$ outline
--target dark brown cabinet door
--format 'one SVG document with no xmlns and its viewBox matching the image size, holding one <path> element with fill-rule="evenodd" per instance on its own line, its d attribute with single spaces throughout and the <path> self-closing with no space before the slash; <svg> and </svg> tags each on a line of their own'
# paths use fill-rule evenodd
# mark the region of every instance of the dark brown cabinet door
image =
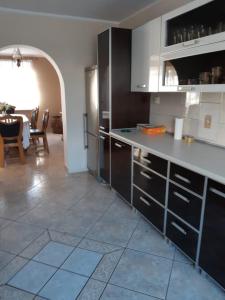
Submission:
<svg viewBox="0 0 225 300">
<path fill-rule="evenodd" d="M 111 138 L 111 186 L 126 200 L 130 203 L 131 201 L 131 146 L 113 138 Z"/>
<path fill-rule="evenodd" d="M 100 151 L 99 160 L 99 174 L 102 179 L 107 183 L 111 182 L 110 181 L 110 140 L 109 136 L 101 133 L 99 136 L 99 153 Z"/>
<path fill-rule="evenodd" d="M 109 30 L 106 31 L 98 35 L 98 62 L 99 82 L 99 125 L 101 130 L 108 132 L 109 130 Z"/>
<path fill-rule="evenodd" d="M 216 182 L 209 180 L 208 186 L 203 229 L 202 242 L 201 244 L 200 259 L 199 263 L 200 267 L 216 280 L 219 284 L 225 288 L 225 261 L 224 257 L 225 253 L 225 186 Z"/>
</svg>

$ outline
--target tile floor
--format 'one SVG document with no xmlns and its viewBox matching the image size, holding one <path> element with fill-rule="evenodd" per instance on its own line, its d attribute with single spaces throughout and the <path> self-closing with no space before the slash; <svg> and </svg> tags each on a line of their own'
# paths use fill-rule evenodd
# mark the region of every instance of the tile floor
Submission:
<svg viewBox="0 0 225 300">
<path fill-rule="evenodd" d="M 99 183 L 87 173 L 72 175 L 67 175 L 63 165 L 63 149 L 60 136 L 50 134 L 49 138 L 51 155 L 47 156 L 43 155 L 36 157 L 32 151 L 27 152 L 27 165 L 21 166 L 17 159 L 9 158 L 7 166 L 4 170 L 0 168 L 0 300 L 42 300 L 46 299 L 51 300 L 152 300 L 156 299 L 179 300 L 225 300 L 225 293 L 206 277 L 198 273 L 187 259 L 164 240 L 155 230 L 105 186 Z"/>
</svg>

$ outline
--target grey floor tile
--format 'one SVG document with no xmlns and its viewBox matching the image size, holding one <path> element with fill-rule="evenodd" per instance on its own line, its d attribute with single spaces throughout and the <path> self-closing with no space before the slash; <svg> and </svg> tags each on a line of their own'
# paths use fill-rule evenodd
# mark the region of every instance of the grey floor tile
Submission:
<svg viewBox="0 0 225 300">
<path fill-rule="evenodd" d="M 99 300 L 102 293 L 104 289 L 106 284 L 102 282 L 96 280 L 90 279 L 87 283 L 86 285 L 78 297 L 77 300 Z"/>
<path fill-rule="evenodd" d="M 3 284 L 7 283 L 27 262 L 27 260 L 23 258 L 19 257 L 15 257 L 12 261 L 3 268 L 0 272 L 0 285 Z"/>
<path fill-rule="evenodd" d="M 61 267 L 63 269 L 77 273 L 86 276 L 91 276 L 97 266 L 101 260 L 103 255 L 96 252 L 86 250 L 78 248 L 77 247 L 74 251 Z"/>
<path fill-rule="evenodd" d="M 42 235 L 35 240 L 26 248 L 20 253 L 20 256 L 31 259 L 32 258 L 46 245 L 50 240 L 49 234 L 46 230 Z"/>
<path fill-rule="evenodd" d="M 173 246 L 167 243 L 163 237 L 151 225 L 143 220 L 138 225 L 128 245 L 128 248 L 141 251 L 152 254 L 164 257 L 166 258 L 173 259 L 175 250 Z"/>
<path fill-rule="evenodd" d="M 0 251 L 0 270 L 8 264 L 15 256 L 15 255 L 10 254 L 6 252 Z"/>
<path fill-rule="evenodd" d="M 172 261 L 167 259 L 131 250 L 126 250 L 122 257 L 111 278 L 110 283 L 129 289 L 146 294 L 152 296 L 160 298 L 165 299 L 167 289 L 171 270 L 172 266 Z"/>
<path fill-rule="evenodd" d="M 92 276 L 92 278 L 105 282 L 107 282 L 110 278 L 124 250 L 118 250 L 111 253 L 105 254 L 101 261 L 94 272 Z"/>
<path fill-rule="evenodd" d="M 69 234 L 65 233 L 62 233 L 54 231 L 49 231 L 49 233 L 51 240 L 57 242 L 66 244 L 73 247 L 77 246 L 81 239 L 80 237 L 73 236 Z"/>
<path fill-rule="evenodd" d="M 39 262 L 45 263 L 52 266 L 59 267 L 60 267 L 63 262 L 64 262 L 74 249 L 73 247 L 59 243 L 51 241 L 32 259 Z"/>
<path fill-rule="evenodd" d="M 0 218 L 0 230 L 4 228 L 5 227 L 10 224 L 11 221 L 10 221 L 6 219 Z"/>
<path fill-rule="evenodd" d="M 133 232 L 137 225 L 138 220 L 134 219 L 131 219 L 111 220 L 103 218 L 97 222 L 93 229 L 89 232 L 87 236 L 88 238 L 108 243 L 124 247 L 126 246 Z"/>
<path fill-rule="evenodd" d="M 137 292 L 132 291 L 122 288 L 108 284 L 101 298 L 101 300 L 155 300 L 157 299 Z"/>
<path fill-rule="evenodd" d="M 105 243 L 104 242 L 100 242 L 93 240 L 89 240 L 91 239 L 84 238 L 79 245 L 79 248 L 82 248 L 87 250 L 94 251 L 104 254 L 112 252 L 118 250 L 122 249 L 122 247 Z"/>
<path fill-rule="evenodd" d="M 56 271 L 56 268 L 39 263 L 31 261 L 23 267 L 9 282 L 9 285 L 35 294 L 39 292 L 40 290 L 52 276 Z"/>
<path fill-rule="evenodd" d="M 175 249 L 175 253 L 174 258 L 175 261 L 180 262 L 191 264 L 193 264 L 193 263 L 190 259 L 177 249 Z"/>
<path fill-rule="evenodd" d="M 192 299 L 201 300 L 214 300 L 212 299 L 221 300 L 225 300 L 225 293 L 210 280 L 199 274 L 194 268 L 194 267 L 188 264 L 175 262 L 173 268 L 172 272 L 168 291 L 167 300 L 194 300 Z"/>
<path fill-rule="evenodd" d="M 0 249 L 11 252 L 12 253 L 17 254 L 27 247 L 31 242 L 39 236 L 40 236 L 43 231 L 42 229 L 29 225 L 21 224 L 13 222 L 10 225 L 0 231 Z"/>
<path fill-rule="evenodd" d="M 30 300 L 34 299 L 34 295 L 17 289 L 9 286 L 3 285 L 5 286 L 0 286 L 0 299 L 3 300 Z"/>
<path fill-rule="evenodd" d="M 88 279 L 88 278 L 74 274 L 73 273 L 61 270 L 58 270 L 57 272 L 40 292 L 39 295 L 51 300 L 74 300 L 78 296 L 82 289 L 85 285 Z"/>
</svg>

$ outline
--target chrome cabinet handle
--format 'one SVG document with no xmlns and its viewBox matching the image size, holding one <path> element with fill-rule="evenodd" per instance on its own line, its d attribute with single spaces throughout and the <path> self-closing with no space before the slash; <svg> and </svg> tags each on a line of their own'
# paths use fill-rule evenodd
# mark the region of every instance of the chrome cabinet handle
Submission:
<svg viewBox="0 0 225 300">
<path fill-rule="evenodd" d="M 100 135 L 100 139 L 105 140 L 105 137 L 101 136 Z"/>
<path fill-rule="evenodd" d="M 143 197 L 141 195 L 139 199 L 145 204 L 150 207 L 151 206 L 150 203 Z"/>
<path fill-rule="evenodd" d="M 146 88 L 146 84 L 139 84 L 138 83 L 137 88 Z"/>
<path fill-rule="evenodd" d="M 144 172 L 142 171 L 139 173 L 146 178 L 150 180 L 153 178 Z"/>
<path fill-rule="evenodd" d="M 183 47 L 187 47 L 193 45 L 195 45 L 199 43 L 199 40 L 196 39 L 194 40 L 183 42 Z"/>
<path fill-rule="evenodd" d="M 119 148 L 120 148 L 124 147 L 122 145 L 118 143 L 114 143 L 115 146 Z"/>
<path fill-rule="evenodd" d="M 105 127 L 101 126 L 99 128 L 103 130 L 105 130 Z"/>
<path fill-rule="evenodd" d="M 189 204 L 190 202 L 190 200 L 186 197 L 177 192 L 173 192 L 173 194 L 185 202 Z"/>
<path fill-rule="evenodd" d="M 214 188 L 210 188 L 209 190 L 213 193 L 224 198 L 225 198 L 225 193 L 222 192 Z"/>
<path fill-rule="evenodd" d="M 141 159 L 141 160 L 150 164 L 152 163 L 150 160 L 144 157 L 142 158 Z"/>
<path fill-rule="evenodd" d="M 179 179 L 188 184 L 191 184 L 191 181 L 188 179 L 178 174 L 173 175 L 178 179 Z"/>
<path fill-rule="evenodd" d="M 176 223 L 175 222 L 171 222 L 171 225 L 174 227 L 183 234 L 186 235 L 187 235 L 187 232 L 181 227 Z"/>
</svg>

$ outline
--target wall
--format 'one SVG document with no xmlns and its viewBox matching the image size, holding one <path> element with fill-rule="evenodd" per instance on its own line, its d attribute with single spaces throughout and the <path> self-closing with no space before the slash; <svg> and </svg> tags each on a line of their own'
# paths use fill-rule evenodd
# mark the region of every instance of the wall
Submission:
<svg viewBox="0 0 225 300">
<path fill-rule="evenodd" d="M 44 110 L 49 109 L 50 115 L 50 119 L 48 127 L 48 130 L 51 130 L 51 116 L 55 115 L 59 115 L 62 109 L 61 107 L 61 103 L 60 84 L 58 76 L 54 68 L 49 61 L 45 58 L 40 57 L 32 60 L 32 66 L 35 72 L 37 77 L 37 81 L 40 92 L 40 99 L 39 108 L 40 110 L 38 124 L 38 128 L 41 128 L 42 118 L 42 114 Z M 17 111 L 15 112 L 26 114 L 30 119 L 31 111 Z"/>
<path fill-rule="evenodd" d="M 152 19 L 159 17 L 164 14 L 168 12 L 192 1 L 194 0 L 158 0 L 158 1 L 144 9 L 138 12 L 132 16 L 124 20 L 120 23 L 120 27 L 128 28 L 132 28 L 132 29 L 142 25 Z"/>
<path fill-rule="evenodd" d="M 65 163 L 69 172 L 76 172 L 86 170 L 87 160 L 84 148 L 83 135 L 83 114 L 85 110 L 85 96 L 84 73 L 84 68 L 89 65 L 96 64 L 97 35 L 111 25 L 103 22 L 64 18 L 53 17 L 3 11 L 0 11 L 0 48 L 15 44 L 32 46 L 42 50 L 50 56 L 55 61 L 59 68 L 63 77 L 65 86 L 65 96 L 66 102 L 62 105 L 64 129 L 65 133 L 64 139 L 65 159 Z"/>
<path fill-rule="evenodd" d="M 198 139 L 222 146 L 225 146 L 225 93 L 198 93 L 190 92 L 188 93 L 163 93 L 157 94 L 153 93 L 151 96 L 151 109 L 150 118 L 152 122 L 158 125 L 162 124 L 166 125 L 168 132 L 174 132 L 174 117 L 184 117 L 184 129 L 183 133 L 186 134 L 191 135 Z M 205 117 L 210 114 L 212 123 L 210 128 L 205 128 Z M 155 104 L 153 99 L 158 95 L 160 98 L 160 104 Z"/>
</svg>

